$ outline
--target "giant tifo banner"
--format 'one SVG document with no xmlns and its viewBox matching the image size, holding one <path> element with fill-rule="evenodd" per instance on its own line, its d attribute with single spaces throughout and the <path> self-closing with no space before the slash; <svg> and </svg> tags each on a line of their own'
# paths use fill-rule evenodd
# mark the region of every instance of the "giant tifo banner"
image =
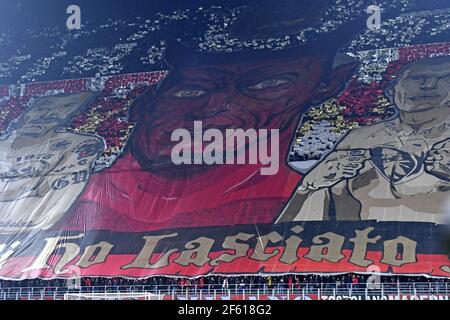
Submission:
<svg viewBox="0 0 450 320">
<path fill-rule="evenodd" d="M 389 274 L 422 274 L 448 277 L 450 273 L 449 251 L 445 244 L 446 217 L 450 195 L 450 43 L 443 43 L 361 52 L 351 56 L 319 43 L 278 51 L 224 54 L 174 51 L 182 54 L 166 54 L 172 69 L 167 71 L 11 86 L 1 90 L 0 192 L 0 277 L 6 279 L 100 276 L 148 277 L 154 275 L 181 276 L 252 274 L 378 272 Z"/>
</svg>

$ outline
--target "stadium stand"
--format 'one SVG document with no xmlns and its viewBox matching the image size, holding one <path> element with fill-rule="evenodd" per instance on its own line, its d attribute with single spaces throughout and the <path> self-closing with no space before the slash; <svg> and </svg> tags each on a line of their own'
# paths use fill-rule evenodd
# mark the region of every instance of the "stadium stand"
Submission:
<svg viewBox="0 0 450 320">
<path fill-rule="evenodd" d="M 37 279 L 14 282 L 8 281 L 0 281 L 0 299 L 13 300 L 31 299 L 40 300 L 65 300 L 67 294 L 73 295 L 70 300 L 82 300 L 89 299 L 90 295 L 95 294 L 94 299 L 108 299 L 115 300 L 119 297 L 109 296 L 123 294 L 125 299 L 132 299 L 132 294 L 136 295 L 136 299 L 146 299 L 141 294 L 150 293 L 162 299 L 199 299 L 202 294 L 204 299 L 219 299 L 243 297 L 270 296 L 274 299 L 291 299 L 301 298 L 307 300 L 310 295 L 321 295 L 332 299 L 338 297 L 374 297 L 374 299 L 393 299 L 392 296 L 401 296 L 410 299 L 435 299 L 440 300 L 447 299 L 450 292 L 450 283 L 448 278 L 435 279 L 422 277 L 394 276 L 382 276 L 378 279 L 371 280 L 369 275 L 358 275 L 352 274 L 328 276 L 312 275 L 254 276 L 226 277 L 216 276 L 202 277 L 193 279 L 181 278 L 154 277 L 146 279 L 128 279 L 119 277 L 111 278 L 82 278 L 76 281 L 58 279 L 48 280 Z"/>
<path fill-rule="evenodd" d="M 67 33 L 57 28 L 47 28 L 41 31 L 26 30 L 15 42 L 7 31 L 0 34 L 0 92 L 0 136 L 7 136 L 12 125 L 38 98 L 79 93 L 87 91 L 96 93 L 87 110 L 73 118 L 65 129 L 69 132 L 98 136 L 104 139 L 106 146 L 94 161 L 92 171 L 98 173 L 112 166 L 124 153 L 135 124 L 129 118 L 129 109 L 133 102 L 167 78 L 169 66 L 163 58 L 167 48 L 167 33 L 179 39 L 189 39 L 199 52 L 233 53 L 243 50 L 281 50 L 295 46 L 339 26 L 339 22 L 365 8 L 354 6 L 343 18 L 342 1 L 338 1 L 326 14 L 331 22 L 318 27 L 313 31 L 296 35 L 272 36 L 267 39 L 248 40 L 236 30 L 229 32 L 229 25 L 240 23 L 239 16 L 247 7 L 232 8 L 216 6 L 156 13 L 151 17 L 137 17 L 131 20 L 111 19 L 102 24 L 87 21 L 83 30 Z M 221 300 L 254 299 L 304 300 L 313 299 L 422 299 L 448 300 L 450 296 L 450 278 L 442 276 L 435 277 L 418 275 L 411 271 L 399 274 L 372 275 L 368 272 L 340 274 L 344 272 L 324 273 L 321 269 L 314 273 L 297 272 L 267 275 L 223 275 L 219 272 L 209 276 L 183 277 L 176 275 L 170 277 L 156 276 L 138 278 L 93 276 L 67 279 L 59 278 L 47 279 L 41 275 L 22 280 L 5 277 L 0 282 L 0 300 L 49 300 L 130 299 L 134 300 L 213 299 Z M 356 72 L 343 91 L 332 98 L 310 107 L 303 115 L 287 158 L 289 163 L 317 162 L 324 158 L 349 131 L 382 122 L 396 115 L 392 102 L 386 98 L 385 93 L 404 66 L 422 59 L 450 55 L 450 9 L 433 9 L 414 12 L 414 5 L 403 6 L 403 1 L 385 1 L 387 7 L 400 10 L 399 16 L 384 23 L 384 31 L 379 33 L 361 32 L 342 50 L 360 63 Z M 445 254 L 441 250 L 436 261 L 445 264 Z M 53 49 L 35 50 L 37 45 Z"/>
</svg>

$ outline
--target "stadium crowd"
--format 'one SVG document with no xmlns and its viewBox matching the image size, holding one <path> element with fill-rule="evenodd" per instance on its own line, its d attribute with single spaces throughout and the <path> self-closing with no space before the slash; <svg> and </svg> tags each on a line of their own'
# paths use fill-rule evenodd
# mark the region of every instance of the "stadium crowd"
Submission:
<svg viewBox="0 0 450 320">
<path fill-rule="evenodd" d="M 0 83 L 25 83 L 55 79 L 102 76 L 103 86 L 88 112 L 73 119 L 69 128 L 76 131 L 98 134 L 105 138 L 108 148 L 96 163 L 97 170 L 107 167 L 120 152 L 132 127 L 125 119 L 129 101 L 139 96 L 147 86 L 151 86 L 164 77 L 165 71 L 124 75 L 116 74 L 146 70 L 163 70 L 167 68 L 163 59 L 165 47 L 165 34 L 171 34 L 181 38 L 185 36 L 192 38 L 200 50 L 230 52 L 249 48 L 256 49 L 268 48 L 277 50 L 302 41 L 304 34 L 261 40 L 238 40 L 228 33 L 229 26 L 235 22 L 243 8 L 200 7 L 194 10 L 179 10 L 169 14 L 159 13 L 150 18 L 137 17 L 133 20 L 110 20 L 98 26 L 88 21 L 80 31 L 69 34 L 53 28 L 40 31 L 27 30 L 23 36 L 14 38 L 6 32 L 0 32 Z M 379 51 L 375 52 L 377 58 L 366 60 L 379 62 L 384 59 L 386 64 L 373 69 L 363 64 L 358 79 L 354 79 L 335 102 L 327 102 L 323 108 L 308 115 L 307 121 L 314 122 L 299 134 L 298 151 L 294 148 L 291 160 L 300 161 L 320 158 L 334 143 L 337 139 L 354 125 L 363 125 L 387 116 L 389 106 L 380 96 L 403 64 L 434 52 L 449 52 L 448 44 L 441 48 L 434 44 L 411 50 L 401 49 L 398 57 L 391 50 L 380 60 Z M 82 278 L 79 284 L 82 288 L 147 286 L 180 287 L 184 289 L 213 287 L 222 289 L 235 288 L 243 289 L 252 286 L 265 286 L 269 288 L 299 288 L 306 285 L 339 285 L 366 284 L 370 275 L 348 274 L 338 275 L 218 276 L 206 276 L 193 279 L 168 277 L 152 277 L 144 279 L 90 277 Z M 398 18 L 385 21 L 382 31 L 366 31 L 350 43 L 346 50 L 355 53 L 376 48 L 401 47 L 417 43 L 438 42 L 448 38 L 450 10 L 440 10 L 401 14 Z M 32 97 L 64 93 L 80 92 L 91 86 L 83 79 L 27 84 L 23 93 L 8 97 L 0 112 L 0 134 L 4 133 L 10 122 L 27 108 Z M 30 279 L 19 281 L 0 280 L 0 288 L 43 288 L 66 287 L 74 285 L 65 279 Z M 380 283 L 449 283 L 450 279 L 415 276 L 380 276 Z M 0 99 L 10 94 L 8 86 L 1 86 Z M 316 132 L 311 130 L 324 121 L 333 122 Z M 315 141 L 308 141 L 308 131 L 314 132 Z M 334 23 L 344 17 L 329 17 Z M 322 149 L 311 149 L 319 144 L 323 145 Z M 320 27 L 326 29 L 337 27 L 328 25 Z M 337 1 L 335 8 L 342 5 L 343 1 Z M 330 13 L 343 11 L 330 9 Z M 400 62 L 388 64 L 400 58 Z M 39 48 L 31 43 L 39 43 Z"/>
<path fill-rule="evenodd" d="M 348 287 L 352 284 L 354 285 L 358 284 L 363 285 L 369 283 L 398 284 L 427 283 L 450 284 L 450 278 L 433 278 L 422 276 L 409 276 L 383 275 L 373 278 L 374 280 L 369 280 L 370 274 L 317 275 L 313 274 L 305 275 L 298 275 L 288 274 L 286 275 L 248 276 L 207 276 L 190 279 L 191 278 L 159 277 L 151 277 L 143 279 L 135 279 L 119 277 L 108 278 L 98 277 L 83 277 L 77 285 L 83 288 L 100 287 L 141 287 L 139 286 L 151 287 L 191 289 L 206 289 L 209 287 L 226 290 L 231 289 L 247 289 L 252 286 L 257 287 L 262 287 L 280 289 L 298 289 L 310 285 L 328 286 L 326 285 Z M 30 280 L 12 281 L 0 280 L 0 289 L 9 288 L 54 288 L 59 287 L 63 288 L 73 286 L 74 282 L 63 279 L 53 279 L 49 280 L 41 279 L 28 279 Z"/>
<path fill-rule="evenodd" d="M 246 36 L 248 11 L 257 20 L 264 20 L 264 16 L 261 12 L 250 7 L 205 6 L 168 12 L 156 12 L 145 17 L 141 16 L 118 19 L 111 18 L 106 21 L 84 21 L 81 30 L 67 32 L 64 25 L 45 28 L 41 30 L 28 29 L 16 35 L 6 30 L 0 32 L 0 82 L 5 84 L 44 81 L 67 78 L 91 77 L 100 72 L 101 76 L 165 69 L 166 65 L 163 58 L 167 43 L 166 35 L 170 34 L 174 38 L 190 42 L 199 50 L 229 52 L 247 49 L 269 49 L 278 50 L 302 43 L 319 35 L 336 29 L 351 17 L 363 12 L 372 1 L 348 1 L 335 0 L 325 15 L 327 19 L 317 27 L 261 39 L 255 34 Z M 439 42 L 448 37 L 450 26 L 448 19 L 450 11 L 444 9 L 409 12 L 417 9 L 414 4 L 420 0 L 390 0 L 379 1 L 379 5 L 388 10 L 400 11 L 401 15 L 394 19 L 385 19 L 382 30 L 363 32 L 349 44 L 346 51 L 355 52 L 390 47 L 402 47 L 413 44 Z M 277 15 L 278 5 L 273 10 Z"/>
</svg>

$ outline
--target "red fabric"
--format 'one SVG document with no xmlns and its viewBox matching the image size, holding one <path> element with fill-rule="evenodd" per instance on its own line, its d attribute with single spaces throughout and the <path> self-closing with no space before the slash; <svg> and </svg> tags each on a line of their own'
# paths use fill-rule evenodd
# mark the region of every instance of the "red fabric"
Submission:
<svg viewBox="0 0 450 320">
<path fill-rule="evenodd" d="M 241 224 L 271 223 L 289 199 L 301 177 L 282 163 L 276 176 L 260 176 L 260 165 L 220 165 L 207 178 L 203 177 L 186 182 L 182 181 L 162 180 L 150 173 L 142 170 L 139 164 L 129 153 L 116 162 L 114 166 L 92 177 L 84 192 L 72 208 L 69 218 L 63 223 L 65 228 L 79 230 L 148 231 L 169 228 L 211 226 L 229 226 Z"/>
</svg>

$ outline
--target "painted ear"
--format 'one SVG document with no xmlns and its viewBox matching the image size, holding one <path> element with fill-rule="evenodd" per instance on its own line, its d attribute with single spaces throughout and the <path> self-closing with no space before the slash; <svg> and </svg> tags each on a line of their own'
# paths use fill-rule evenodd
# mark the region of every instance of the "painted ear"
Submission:
<svg viewBox="0 0 450 320">
<path fill-rule="evenodd" d="M 316 90 L 314 98 L 312 100 L 312 104 L 315 105 L 319 104 L 326 100 L 336 96 L 343 90 L 346 84 L 352 77 L 358 65 L 359 64 L 355 61 L 338 66 L 333 69 L 325 80 L 321 82 L 321 83 Z"/>
<path fill-rule="evenodd" d="M 131 104 L 128 113 L 128 120 L 131 122 L 136 122 L 141 118 L 144 113 L 146 108 L 150 108 L 150 107 L 155 95 L 155 91 L 153 87 L 151 87 L 145 91 L 146 92 L 131 102 Z"/>
<path fill-rule="evenodd" d="M 389 101 L 393 104 L 395 104 L 394 91 L 395 89 L 396 81 L 392 81 L 386 89 L 385 91 L 385 95 Z"/>
</svg>

